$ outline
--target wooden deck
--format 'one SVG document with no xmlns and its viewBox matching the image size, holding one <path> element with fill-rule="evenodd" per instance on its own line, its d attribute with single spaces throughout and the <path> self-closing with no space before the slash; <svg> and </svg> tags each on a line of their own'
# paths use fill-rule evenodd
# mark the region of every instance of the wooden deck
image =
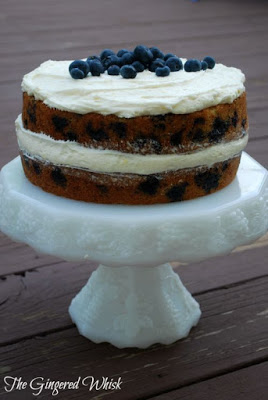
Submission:
<svg viewBox="0 0 268 400">
<path fill-rule="evenodd" d="M 37 254 L 29 247 L 11 241 L 0 233 L 0 399 L 34 399 L 29 390 L 5 393 L 3 377 L 7 375 L 19 377 L 28 382 L 39 376 L 52 380 L 75 381 L 80 376 L 122 378 L 123 383 L 120 391 L 106 392 L 88 391 L 86 387 L 62 392 L 55 399 L 91 399 L 218 400 L 265 400 L 268 395 L 268 276 L 267 272 L 268 242 L 267 235 L 253 245 L 238 249 L 229 256 L 185 266 L 174 265 L 185 284 L 201 304 L 203 313 L 199 325 L 192 330 L 188 338 L 168 346 L 155 345 L 146 350 L 128 349 L 120 350 L 107 343 L 97 345 L 81 337 L 70 320 L 67 309 L 72 298 L 85 283 L 97 264 L 69 263 L 44 255 Z M 180 56 L 200 58 L 205 55 L 212 55 L 220 62 L 241 68 L 246 73 L 250 130 L 250 141 L 246 151 L 268 168 L 267 108 L 268 104 L 268 2 L 264 0 L 201 0 L 195 3 L 188 0 L 112 0 L 41 1 L 31 0 L 2 0 L 0 10 L 0 72 L 0 110 L 1 116 L 0 167 L 19 154 L 14 133 L 14 120 L 22 108 L 20 85 L 22 76 L 47 59 L 76 59 L 98 52 L 107 47 L 117 49 L 142 43 L 158 46 L 165 51 L 174 52 Z M 38 398 L 51 399 L 51 392 L 45 389 Z"/>
</svg>

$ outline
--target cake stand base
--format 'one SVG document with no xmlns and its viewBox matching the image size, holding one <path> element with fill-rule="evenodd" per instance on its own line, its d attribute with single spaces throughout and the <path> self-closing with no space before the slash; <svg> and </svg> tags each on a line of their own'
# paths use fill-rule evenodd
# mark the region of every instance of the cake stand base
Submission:
<svg viewBox="0 0 268 400">
<path fill-rule="evenodd" d="M 81 334 L 87 338 L 97 343 L 102 342 L 109 342 L 119 348 L 130 347 L 146 348 L 154 343 L 169 344 L 188 335 L 191 328 L 197 324 L 201 314 L 199 305 L 184 286 L 178 276 L 173 270 L 170 264 L 165 264 L 153 268 L 149 267 L 125 267 L 111 268 L 100 264 L 87 283 L 72 301 L 69 310 L 70 316 Z"/>
</svg>

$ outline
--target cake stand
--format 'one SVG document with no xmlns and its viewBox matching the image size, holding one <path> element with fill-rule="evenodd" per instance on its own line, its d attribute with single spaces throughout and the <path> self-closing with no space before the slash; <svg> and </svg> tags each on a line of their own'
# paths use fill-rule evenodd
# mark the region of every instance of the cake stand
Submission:
<svg viewBox="0 0 268 400">
<path fill-rule="evenodd" d="M 95 342 L 107 341 L 120 348 L 127 347 L 136 347 L 145 348 L 156 342 L 168 344 L 187 336 L 191 328 L 197 324 L 201 314 L 199 306 L 174 272 L 169 262 L 176 260 L 185 263 L 203 260 L 215 256 L 228 254 L 237 246 L 251 243 L 264 234 L 268 226 L 268 172 L 247 154 L 243 152 L 237 178 L 227 187 L 216 193 L 200 198 L 183 202 L 146 206 L 105 205 L 75 201 L 49 194 L 32 185 L 24 175 L 19 156 L 1 170 L 0 193 L 0 229 L 14 240 L 26 243 L 39 251 L 68 260 L 79 261 L 87 259 L 97 261 L 101 264 L 92 274 L 88 282 L 72 301 L 69 310 L 72 319 L 81 334 Z"/>
</svg>

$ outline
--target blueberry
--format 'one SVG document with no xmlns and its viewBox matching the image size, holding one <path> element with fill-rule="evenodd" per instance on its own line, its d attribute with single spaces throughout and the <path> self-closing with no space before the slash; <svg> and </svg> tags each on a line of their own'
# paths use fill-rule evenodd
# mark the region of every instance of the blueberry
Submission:
<svg viewBox="0 0 268 400">
<path fill-rule="evenodd" d="M 215 65 L 215 61 L 214 58 L 210 57 L 211 56 L 207 56 L 202 60 L 204 61 L 208 64 L 208 68 L 211 69 L 213 69 Z"/>
<path fill-rule="evenodd" d="M 111 55 L 110 57 L 109 55 L 109 59 L 113 61 L 114 61 L 113 64 L 114 65 L 122 66 L 121 59 L 121 58 L 115 55 L 114 56 Z"/>
<path fill-rule="evenodd" d="M 82 60 L 74 60 L 69 66 L 69 71 L 70 73 L 72 69 L 77 68 L 84 72 L 85 77 L 88 74 L 89 70 L 89 68 L 88 63 Z"/>
<path fill-rule="evenodd" d="M 184 65 L 184 68 L 186 72 L 196 72 L 201 70 L 201 62 L 199 60 L 195 59 L 190 59 L 186 61 Z"/>
<path fill-rule="evenodd" d="M 136 77 L 137 73 L 134 67 L 130 65 L 125 65 L 121 67 L 120 72 L 121 76 L 126 79 L 132 79 Z"/>
<path fill-rule="evenodd" d="M 89 56 L 86 61 L 88 62 L 86 63 L 90 63 L 92 61 L 96 60 L 100 61 L 100 57 L 96 55 L 91 55 L 93 56 Z"/>
<path fill-rule="evenodd" d="M 109 56 L 114 54 L 114 53 L 113 51 L 109 49 L 106 49 L 101 52 L 100 57 L 101 61 L 103 60 Z"/>
<path fill-rule="evenodd" d="M 149 67 L 149 69 L 151 72 L 155 72 L 156 70 L 156 68 L 160 67 L 164 67 L 165 65 L 165 64 L 164 60 L 163 60 L 159 58 L 158 58 L 152 62 Z"/>
<path fill-rule="evenodd" d="M 151 47 L 149 50 L 152 52 L 154 60 L 155 59 L 160 58 L 160 59 L 164 59 L 164 54 L 156 47 Z"/>
<path fill-rule="evenodd" d="M 90 71 L 93 77 L 94 76 L 99 76 L 104 72 L 104 68 L 102 64 L 97 60 L 95 61 L 91 61 L 90 64 Z"/>
<path fill-rule="evenodd" d="M 73 79 L 83 79 L 85 76 L 84 72 L 81 70 L 77 68 L 73 68 L 72 70 L 71 68 L 70 74 Z"/>
<path fill-rule="evenodd" d="M 123 64 L 121 64 L 121 60 L 118 56 L 114 55 L 109 55 L 108 57 L 102 60 L 102 63 L 105 69 L 107 69 L 112 65 L 117 65 L 119 66 Z"/>
<path fill-rule="evenodd" d="M 165 64 L 170 68 L 171 72 L 179 71 L 179 70 L 183 69 L 183 64 L 180 58 L 176 57 L 171 57 L 169 58 L 168 58 Z"/>
<path fill-rule="evenodd" d="M 167 53 L 164 57 L 165 62 L 166 61 L 170 58 L 172 57 L 176 57 L 177 56 L 171 53 Z"/>
<path fill-rule="evenodd" d="M 109 67 L 107 71 L 108 75 L 119 75 L 120 73 L 120 67 L 117 65 L 113 65 Z"/>
<path fill-rule="evenodd" d="M 118 57 L 122 57 L 124 54 L 129 52 L 129 50 L 125 49 L 120 49 L 117 54 Z"/>
<path fill-rule="evenodd" d="M 160 77 L 164 77 L 169 75 L 170 73 L 170 68 L 167 66 L 163 66 L 165 67 L 158 67 L 155 71 L 156 75 Z"/>
<path fill-rule="evenodd" d="M 135 58 L 133 52 L 128 52 L 124 54 L 123 55 L 121 58 L 121 65 L 128 65 L 132 64 L 135 60 Z"/>
<path fill-rule="evenodd" d="M 134 61 L 132 64 L 132 65 L 135 69 L 137 72 L 143 72 L 145 68 L 143 64 L 142 63 L 138 61 Z"/>
<path fill-rule="evenodd" d="M 201 69 L 203 70 L 207 70 L 208 66 L 207 62 L 205 61 L 201 61 Z"/>
<path fill-rule="evenodd" d="M 148 47 L 142 45 L 138 45 L 134 50 L 134 55 L 135 59 L 139 61 L 146 66 L 147 65 L 149 65 L 153 60 L 153 55 L 151 51 L 150 51 Z"/>
</svg>

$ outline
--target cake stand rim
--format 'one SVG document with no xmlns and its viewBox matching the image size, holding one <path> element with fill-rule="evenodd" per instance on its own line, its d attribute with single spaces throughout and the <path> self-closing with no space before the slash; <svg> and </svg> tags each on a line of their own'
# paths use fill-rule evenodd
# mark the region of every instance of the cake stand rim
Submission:
<svg viewBox="0 0 268 400">
<path fill-rule="evenodd" d="M 3 228 L 3 223 L 1 226 L 1 217 L 0 219 L 0 228 L 9 236 L 14 240 L 26 243 L 33 247 L 38 251 L 48 254 L 55 255 L 59 257 L 67 260 L 78 261 L 89 259 L 99 262 L 105 265 L 116 266 L 121 266 L 125 265 L 130 266 L 138 266 L 142 265 L 147 266 L 152 265 L 160 265 L 164 263 L 173 261 L 177 259 L 182 262 L 186 262 L 199 261 L 216 256 L 230 253 L 234 248 L 240 245 L 244 244 L 248 244 L 254 241 L 265 233 L 265 229 L 267 230 L 267 227 L 250 238 L 246 238 L 240 242 L 236 243 L 232 246 L 222 250 L 219 248 L 207 255 L 198 255 L 184 256 L 181 258 L 179 254 L 175 258 L 174 250 L 170 259 L 166 256 L 161 258 L 161 251 L 159 251 L 157 261 L 151 262 L 149 257 L 147 254 L 147 258 L 142 255 L 137 258 L 136 256 L 136 261 L 133 261 L 135 257 L 134 258 L 130 255 L 122 258 L 118 254 L 113 257 L 109 256 L 105 257 L 94 254 L 90 251 L 88 251 L 81 249 L 79 254 L 65 254 L 63 250 L 53 249 L 49 251 L 40 245 L 36 245 L 33 240 L 27 240 L 25 236 L 22 240 L 15 236 L 17 235 L 12 235 L 7 229 Z M 247 158 L 251 163 L 253 162 L 263 173 L 262 185 L 260 186 L 257 194 L 250 196 L 249 193 L 246 199 L 241 199 L 239 204 L 248 202 L 255 198 L 259 196 L 262 191 L 265 191 L 265 183 L 267 183 L 268 171 L 250 156 L 244 152 L 243 157 Z M 120 222 L 116 221 L 116 219 L 119 216 L 114 217 L 106 221 L 106 227 L 112 224 L 115 229 L 119 229 L 119 225 L 122 224 L 122 217 Z M 163 217 L 160 224 L 160 226 L 162 222 L 163 230 L 170 228 L 170 220 L 163 222 Z M 18 160 L 19 156 L 5 166 L 2 170 L 6 171 L 11 164 L 15 162 L 19 165 Z M 190 220 L 188 216 L 174 222 L 181 223 L 186 220 L 193 223 L 194 217 Z M 84 203 L 82 202 L 77 202 L 74 200 L 58 198 L 57 202 L 61 200 L 77 204 Z M 58 197 L 42 191 L 40 188 L 35 187 L 33 189 L 44 193 L 46 198 L 50 196 Z M 166 209 L 170 206 L 176 210 L 176 205 L 174 207 L 174 203 L 171 204 L 163 205 L 162 210 Z M 223 190 L 211 195 L 201 198 L 203 203 L 208 198 L 212 196 L 216 195 L 224 190 Z M 140 206 L 145 208 L 147 212 L 154 209 L 154 206 Z M 222 213 L 226 211 L 226 210 L 230 205 L 229 203 L 224 205 L 221 210 Z M 138 226 L 137 221 L 133 223 L 133 229 L 142 229 Z M 153 217 L 151 216 L 150 218 L 143 221 L 144 224 L 151 222 Z M 189 200 L 193 204 L 197 204 L 200 199 Z M 10 190 L 13 192 L 13 196 L 16 194 L 20 194 L 21 196 L 25 196 L 25 194 L 19 193 L 15 193 L 14 188 Z M 205 212 L 203 216 L 204 222 L 207 216 Z M 124 208 L 129 207 L 127 208 L 135 207 L 137 210 L 137 206 L 126 206 Z M 183 202 L 179 203 L 181 209 L 183 206 Z M 214 214 L 219 211 L 217 208 L 214 210 Z M 0 218 L 1 216 L 1 200 L 0 202 Z M 95 222 L 98 218 L 95 214 L 94 218 Z M 127 223 L 132 222 L 126 218 Z M 159 221 L 158 221 L 153 222 L 158 225 Z M 124 253 L 122 245 L 121 247 L 122 253 Z M 103 226 L 102 230 L 105 231 L 105 226 Z M 37 202 L 39 202 L 35 199 L 31 199 Z M 30 182 L 29 185 L 34 186 Z M 88 205 L 86 202 L 85 204 L 87 207 Z M 89 208 L 92 204 L 90 202 Z M 1 179 L 0 181 L 0 187 L 1 185 Z M 106 206 L 105 204 L 100 206 Z M 166 242 L 166 248 L 168 245 Z M 131 262 L 127 263 L 127 260 Z M 3 173 L 2 171 L 0 178 Z M 229 185 L 226 189 L 228 190 Z M 165 251 L 163 249 L 162 253 Z M 266 186 L 268 187 L 268 183 Z M 111 209 L 111 205 L 109 208 Z M 103 209 L 102 207 L 99 209 Z M 161 232 L 161 225 L 160 229 Z M 54 212 L 55 215 L 55 209 Z"/>
</svg>

